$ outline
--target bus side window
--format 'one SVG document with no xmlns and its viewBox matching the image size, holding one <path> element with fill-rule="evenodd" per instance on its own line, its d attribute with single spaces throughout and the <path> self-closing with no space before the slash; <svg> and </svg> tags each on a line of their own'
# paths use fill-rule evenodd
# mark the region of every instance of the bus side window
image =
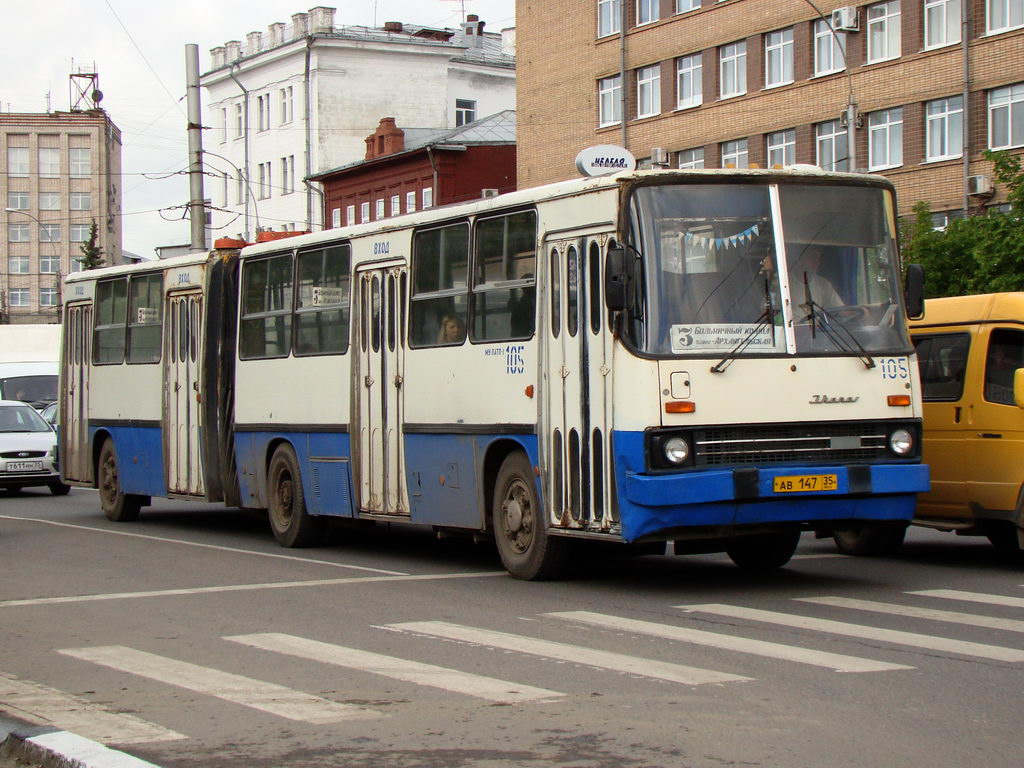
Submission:
<svg viewBox="0 0 1024 768">
<path fill-rule="evenodd" d="M 125 346 L 128 298 L 126 277 L 96 283 L 96 316 L 94 334 L 94 359 L 97 364 L 119 364 L 125 360 Z"/>
<path fill-rule="evenodd" d="M 536 214 L 532 211 L 527 211 L 478 220 L 474 240 L 474 267 L 472 315 L 472 340 L 488 342 L 527 339 L 533 335 L 535 322 Z"/>
<path fill-rule="evenodd" d="M 242 359 L 281 357 L 287 357 L 291 350 L 291 330 L 293 291 L 292 258 L 290 253 L 257 260 L 251 260 L 244 265 L 242 279 L 242 298 L 239 348 Z"/>
<path fill-rule="evenodd" d="M 997 328 L 992 331 L 986 358 L 984 396 L 986 401 L 1009 405 L 1015 405 L 1013 390 L 1014 375 L 1017 368 L 1024 367 L 1024 333 L 1006 328 Z"/>
<path fill-rule="evenodd" d="M 967 333 L 915 336 L 913 340 L 917 352 L 922 384 L 922 396 L 927 401 L 956 400 L 962 396 L 970 338 Z"/>
<path fill-rule="evenodd" d="M 465 340 L 468 303 L 469 225 L 461 222 L 442 227 L 416 232 L 413 243 L 412 270 L 413 274 L 408 336 L 410 347 L 450 346 L 462 344 Z M 461 327 L 461 334 L 444 335 L 445 321 L 450 325 Z"/>
</svg>

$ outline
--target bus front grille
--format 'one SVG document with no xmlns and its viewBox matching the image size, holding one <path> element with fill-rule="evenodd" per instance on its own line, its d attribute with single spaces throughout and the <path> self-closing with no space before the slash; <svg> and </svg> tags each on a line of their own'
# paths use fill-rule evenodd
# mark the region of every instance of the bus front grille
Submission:
<svg viewBox="0 0 1024 768">
<path fill-rule="evenodd" d="M 699 467 L 742 465 L 852 463 L 891 458 L 886 448 L 888 430 L 886 425 L 875 423 L 841 422 L 811 424 L 728 426 L 700 429 L 695 432 L 695 464 Z"/>
</svg>

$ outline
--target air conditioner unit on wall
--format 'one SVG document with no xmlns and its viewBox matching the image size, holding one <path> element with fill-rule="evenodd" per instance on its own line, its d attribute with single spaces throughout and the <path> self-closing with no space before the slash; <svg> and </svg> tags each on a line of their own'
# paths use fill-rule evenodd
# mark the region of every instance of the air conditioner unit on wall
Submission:
<svg viewBox="0 0 1024 768">
<path fill-rule="evenodd" d="M 988 176 L 982 175 L 974 175 L 967 178 L 967 190 L 969 195 L 987 195 L 993 192 L 994 189 L 992 181 Z"/>
<path fill-rule="evenodd" d="M 838 8 L 832 11 L 831 24 L 834 31 L 849 31 L 854 32 L 859 31 L 859 17 L 857 8 L 848 6 Z"/>
<path fill-rule="evenodd" d="M 484 198 L 489 198 L 498 196 L 499 190 L 495 188 L 483 188 L 481 191 L 481 196 Z"/>
</svg>

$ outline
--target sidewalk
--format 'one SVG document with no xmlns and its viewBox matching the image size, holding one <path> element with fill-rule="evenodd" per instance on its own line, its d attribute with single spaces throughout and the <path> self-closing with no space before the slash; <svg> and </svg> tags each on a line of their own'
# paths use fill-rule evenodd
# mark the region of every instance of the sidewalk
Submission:
<svg viewBox="0 0 1024 768">
<path fill-rule="evenodd" d="M 153 764 L 69 732 L 50 727 L 34 725 L 0 713 L 0 768 L 159 768 Z"/>
</svg>

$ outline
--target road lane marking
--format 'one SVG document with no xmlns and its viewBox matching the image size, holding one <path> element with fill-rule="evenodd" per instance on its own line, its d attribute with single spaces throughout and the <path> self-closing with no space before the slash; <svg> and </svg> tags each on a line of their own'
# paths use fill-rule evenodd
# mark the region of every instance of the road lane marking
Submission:
<svg viewBox="0 0 1024 768">
<path fill-rule="evenodd" d="M 519 703 L 529 701 L 553 701 L 566 695 L 556 691 L 524 685 L 447 668 L 279 633 L 260 633 L 224 637 L 223 639 L 259 649 L 277 652 L 301 658 L 358 670 L 406 682 L 433 687 L 502 703 Z"/>
<path fill-rule="evenodd" d="M 324 724 L 357 719 L 383 718 L 383 714 L 369 709 L 327 700 L 282 686 L 176 660 L 123 646 L 102 646 L 58 650 L 61 654 L 221 699 L 295 721 Z"/>
<path fill-rule="evenodd" d="M 1024 662 L 1024 650 L 1003 647 L 888 629 L 750 608 L 720 604 L 700 604 L 675 606 L 683 611 L 707 613 L 733 618 L 757 621 L 796 628 L 885 642 L 943 652 L 1009 662 Z"/>
<path fill-rule="evenodd" d="M 937 589 L 908 592 L 908 594 L 987 604 L 1014 607 L 1024 607 L 1024 598 L 1006 596 L 945 589 Z"/>
<path fill-rule="evenodd" d="M 1024 621 L 941 610 L 841 597 L 816 597 L 794 598 L 799 601 L 914 618 L 917 618 L 1018 632 L 1024 632 Z"/>
<path fill-rule="evenodd" d="M 713 683 L 747 681 L 751 678 L 711 670 L 692 667 L 556 642 L 442 622 L 428 622 L 390 624 L 383 627 L 400 631 L 439 637 L 473 644 L 497 648 L 651 678 L 691 685 Z"/>
<path fill-rule="evenodd" d="M 312 565 L 319 565 L 389 575 L 409 575 L 403 572 L 301 557 L 271 552 L 263 552 L 219 545 L 210 544 L 110 529 L 36 518 L 18 516 L 0 515 L 0 519 L 25 522 L 33 522 L 48 525 L 132 538 L 137 538 L 157 542 L 181 545 L 198 548 L 295 562 Z"/>
<path fill-rule="evenodd" d="M 102 706 L 62 691 L 0 672 L 0 709 L 34 723 L 42 725 L 51 725 L 103 743 L 132 744 L 172 741 L 189 737 L 129 714 L 111 712 Z"/>
<path fill-rule="evenodd" d="M 326 586 L 389 582 L 427 581 L 490 577 L 508 575 L 503 571 L 462 573 L 353 577 L 330 579 L 284 582 L 275 582 L 132 592 L 37 598 L 4 601 L 0 602 L 0 608 L 89 602 L 113 600 L 192 595 Z"/>
<path fill-rule="evenodd" d="M 548 616 L 618 630 L 766 657 L 829 668 L 839 672 L 869 672 L 914 669 L 909 666 L 826 652 L 735 636 L 584 611 L 570 611 L 542 614 Z"/>
</svg>

